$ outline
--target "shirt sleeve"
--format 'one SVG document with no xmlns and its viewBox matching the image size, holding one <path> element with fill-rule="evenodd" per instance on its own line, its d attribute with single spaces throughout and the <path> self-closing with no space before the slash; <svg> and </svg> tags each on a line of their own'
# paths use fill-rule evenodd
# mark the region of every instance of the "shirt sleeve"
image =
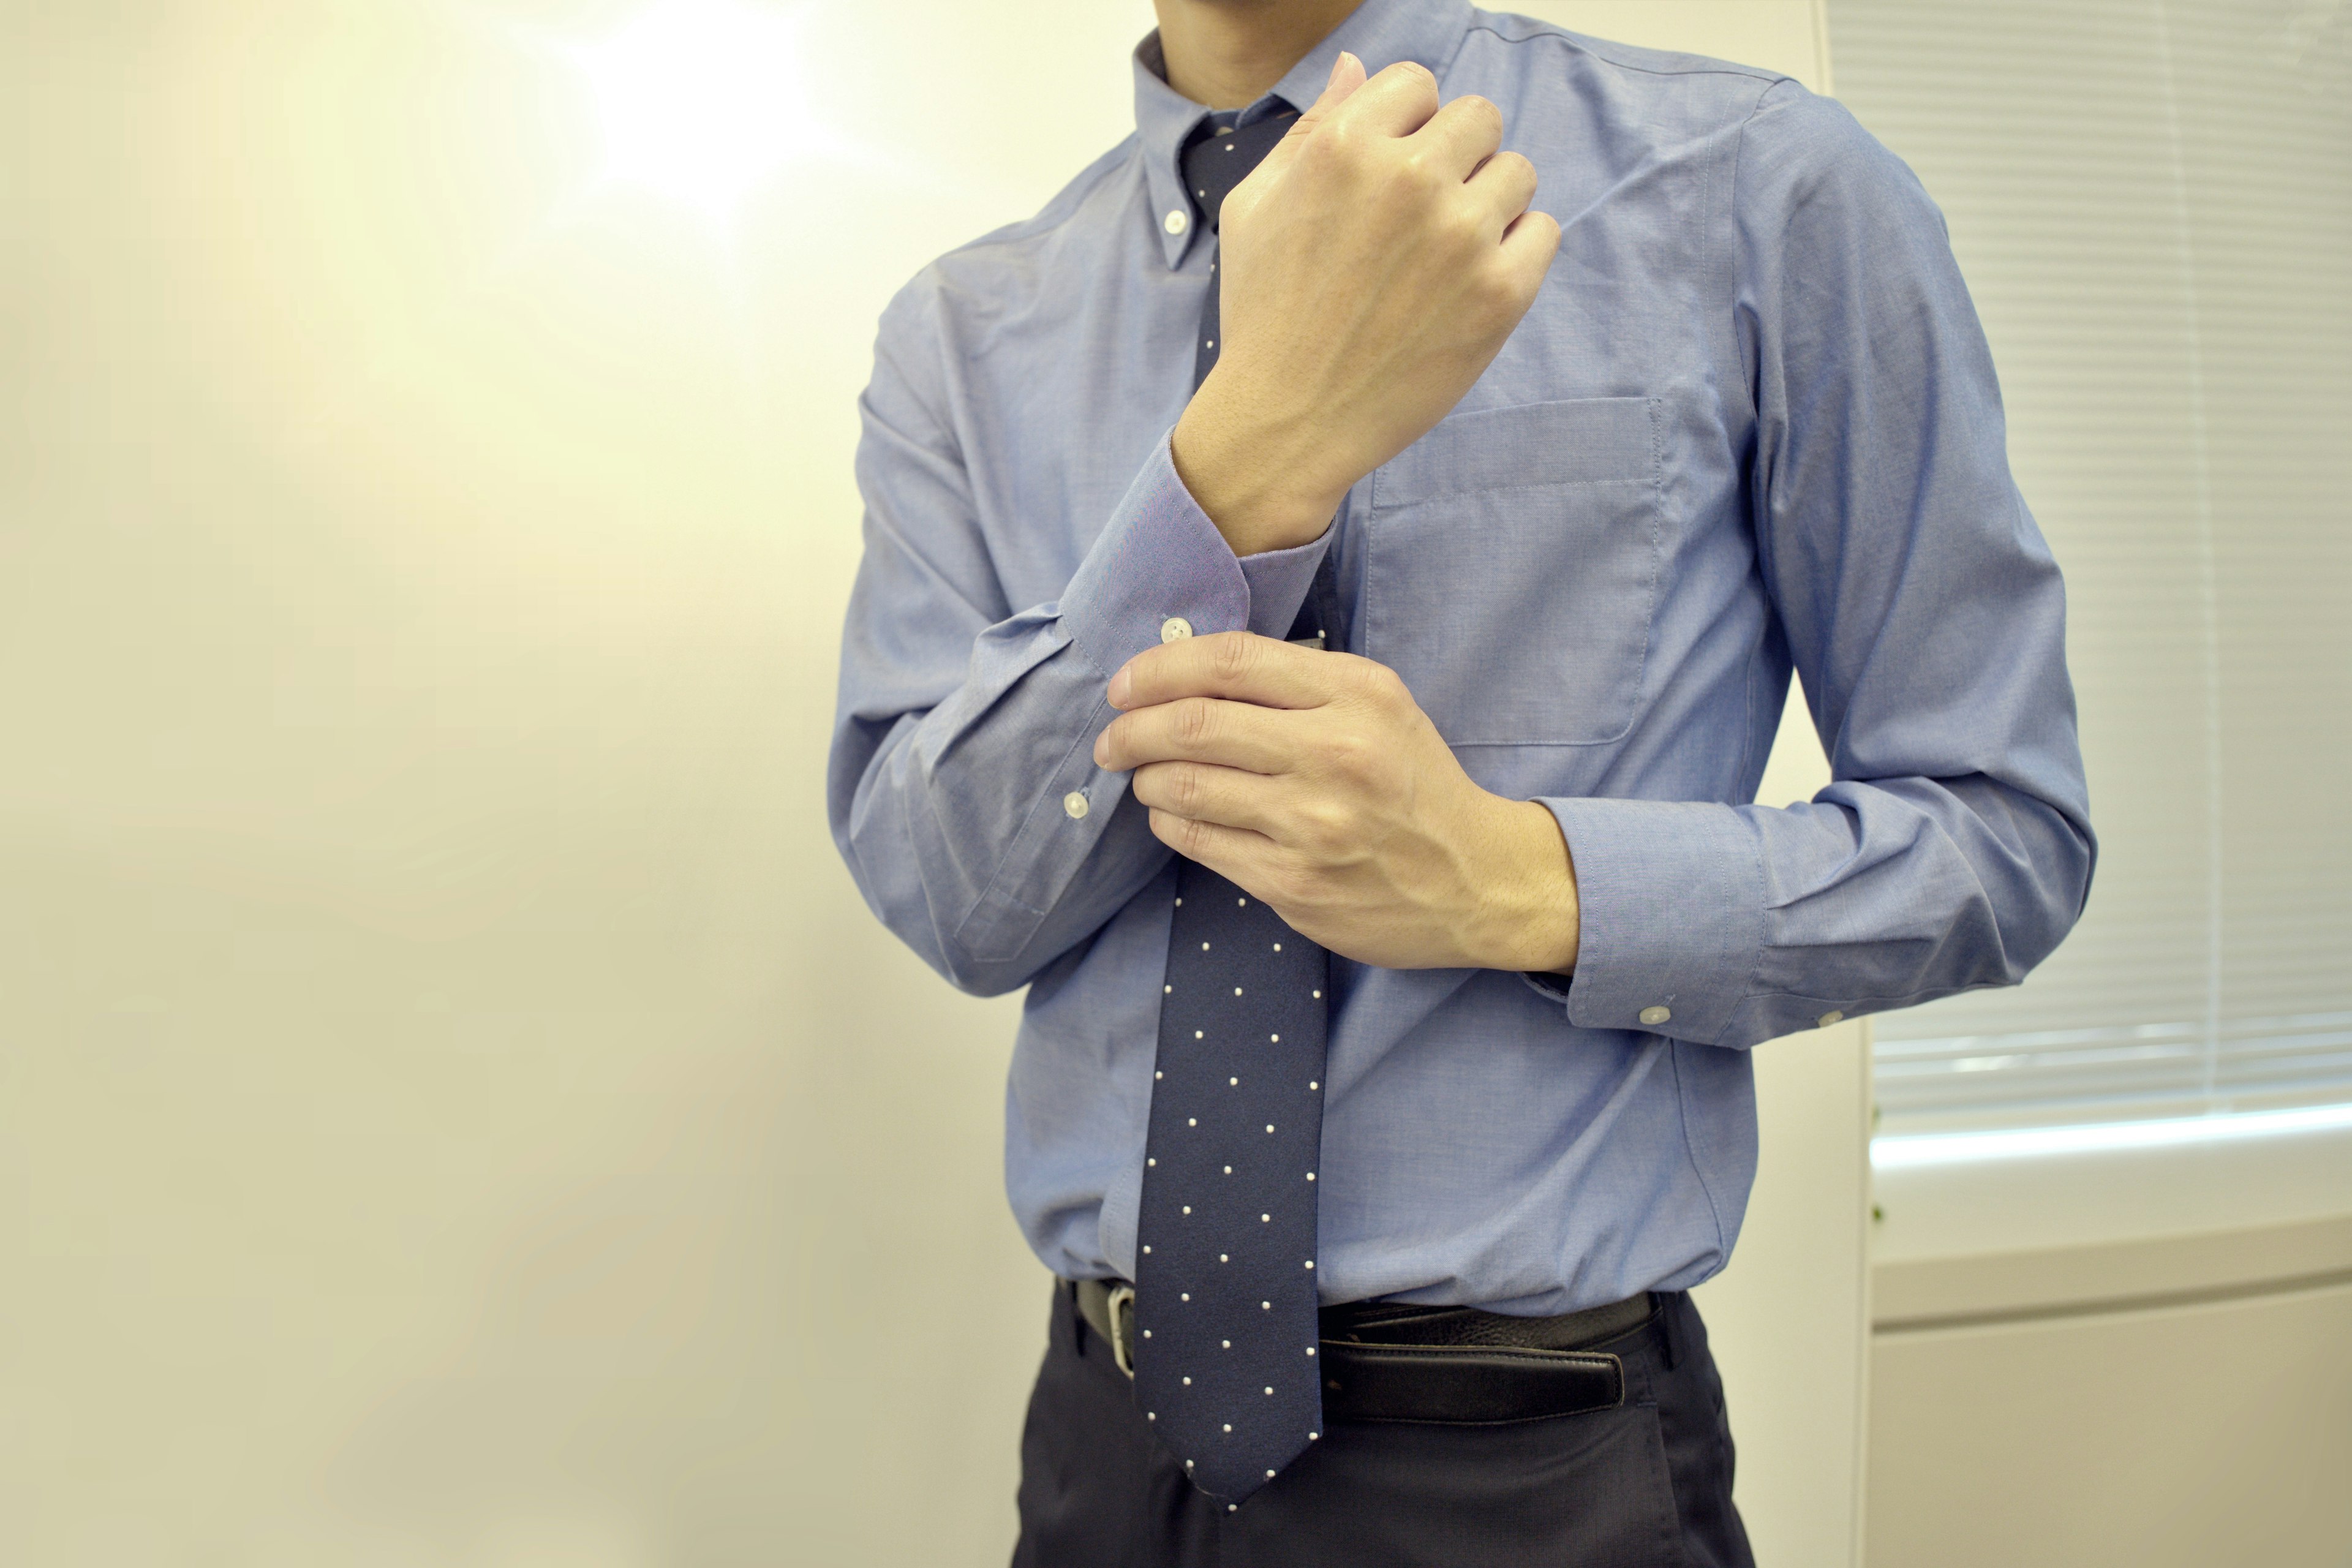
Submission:
<svg viewBox="0 0 2352 1568">
<path fill-rule="evenodd" d="M 1566 1011 L 1581 1026 L 1644 1029 L 1701 1043 L 1741 1047 L 1822 1021 L 2019 981 L 2067 934 L 2085 900 L 2095 856 L 2063 644 L 2064 602 L 2059 570 L 2009 473 L 2000 397 L 1989 352 L 1937 210 L 1910 172 L 1834 103 L 1784 81 L 1764 95 L 1744 132 L 1732 201 L 1737 251 L 1735 322 L 1756 414 L 1748 481 L 1759 567 L 1832 765 L 1833 782 L 1811 802 L 1789 807 L 1595 799 L 1551 800 L 1578 875 L 1582 934 Z"/>
<path fill-rule="evenodd" d="M 864 552 L 846 618 L 827 786 L 833 833 L 856 882 L 877 917 L 956 985 L 983 994 L 1011 990 L 1092 934 L 1168 860 L 1120 774 L 1093 765 L 1091 743 L 1114 714 L 1104 695 L 1108 677 L 1181 617 L 1197 636 L 1290 622 L 1325 544 L 1238 560 L 1179 479 L 1164 439 L 1148 458 L 1055 603 L 1010 605 L 990 557 L 953 426 L 923 384 L 920 283 L 885 313 L 873 377 L 860 403 L 863 432 L 856 466 L 865 507 Z"/>
</svg>

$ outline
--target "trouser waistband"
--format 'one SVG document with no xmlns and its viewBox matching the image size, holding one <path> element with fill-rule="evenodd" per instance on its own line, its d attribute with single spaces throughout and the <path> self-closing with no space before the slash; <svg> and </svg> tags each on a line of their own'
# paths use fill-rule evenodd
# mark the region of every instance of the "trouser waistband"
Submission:
<svg viewBox="0 0 2352 1568">
<path fill-rule="evenodd" d="M 1549 1418 L 1620 1405 L 1626 1393 L 1622 1363 L 1617 1354 L 1604 1349 L 1643 1329 L 1663 1331 L 1662 1299 L 1645 1291 L 1617 1302 L 1552 1317 L 1516 1317 L 1473 1309 L 1366 1302 L 1323 1308 L 1320 1325 L 1325 1420 L 1381 1420 L 1484 1425 Z M 1080 1280 L 1070 1285 L 1078 1312 L 1123 1373 L 1133 1375 L 1134 1289 L 1122 1280 Z"/>
</svg>

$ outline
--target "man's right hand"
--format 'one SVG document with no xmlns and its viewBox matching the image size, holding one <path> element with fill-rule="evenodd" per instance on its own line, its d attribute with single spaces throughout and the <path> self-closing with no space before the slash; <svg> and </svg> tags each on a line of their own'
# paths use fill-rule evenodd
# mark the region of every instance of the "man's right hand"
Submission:
<svg viewBox="0 0 2352 1568">
<path fill-rule="evenodd" d="M 1349 488 L 1444 418 L 1487 366 L 1532 303 L 1559 243 L 1556 220 L 1527 209 L 1538 180 L 1527 158 L 1499 150 L 1502 114 L 1488 100 L 1466 95 L 1441 107 L 1434 76 L 1420 64 L 1395 64 L 1367 82 L 1360 59 L 1342 53 L 1323 95 L 1223 205 L 1220 223 L 1223 343 L 1217 363 L 1177 424 L 1172 450 L 1180 476 L 1238 555 L 1297 546 L 1321 534 Z"/>
</svg>

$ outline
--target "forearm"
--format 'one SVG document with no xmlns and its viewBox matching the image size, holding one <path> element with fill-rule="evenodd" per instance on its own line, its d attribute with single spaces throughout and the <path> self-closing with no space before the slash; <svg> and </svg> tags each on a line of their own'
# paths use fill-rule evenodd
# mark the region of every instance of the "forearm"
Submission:
<svg viewBox="0 0 2352 1568">
<path fill-rule="evenodd" d="M 986 993 L 1010 989 L 1098 928 L 1165 862 L 1167 853 L 1126 799 L 1126 776 L 1095 767 L 1089 746 L 1112 714 L 1104 698 L 1108 669 L 1183 627 L 1207 634 L 1292 616 L 1304 595 L 1321 547 L 1237 561 L 1177 480 L 1163 447 L 1147 463 L 1058 601 L 983 626 L 970 596 L 943 593 L 937 574 L 895 529 L 874 525 L 848 618 L 830 795 L 835 838 L 870 906 L 901 938 L 957 984 Z M 877 475 L 873 499 L 888 505 L 887 475 Z"/>
<path fill-rule="evenodd" d="M 1980 776 L 1954 781 L 1918 777 L 1835 783 L 1813 802 L 1790 807 L 1587 799 L 1550 801 L 1580 869 L 1580 954 L 1567 1013 L 1581 1027 L 1644 1029 L 1701 1043 L 1740 1047 L 1843 1017 L 1913 1005 L 1972 988 L 2015 984 L 2060 942 L 2079 913 L 2090 876 L 2093 846 L 2081 820 L 2019 784 Z"/>
<path fill-rule="evenodd" d="M 1582 798 L 1550 800 L 1577 865 L 1582 931 L 1567 1016 L 1586 1028 L 1651 1029 L 1681 1039 L 1738 1047 L 1831 1019 L 2016 982 L 2054 948 L 2081 910 L 2095 856 L 2063 648 L 2065 605 L 2060 574 L 2009 473 L 2000 398 L 1990 355 L 1937 213 L 1909 172 L 1835 105 L 1785 81 L 1766 92 L 1743 132 L 1727 232 L 1736 294 L 1729 318 L 1746 353 L 1756 421 L 1745 462 L 1755 561 L 1836 781 L 1810 802 L 1792 806 Z M 1777 693 L 1750 715 L 1779 711 Z"/>
<path fill-rule="evenodd" d="M 1050 618 L 1024 617 L 984 635 L 974 648 L 967 679 L 936 707 L 881 722 L 845 713 L 834 749 L 833 812 L 835 838 L 856 881 L 878 918 L 937 970 L 964 990 L 992 994 L 1011 989 L 1106 921 L 1167 858 L 1125 798 L 1124 779 L 1093 768 L 1087 744 L 1108 716 L 1097 675 L 1056 633 Z"/>
</svg>

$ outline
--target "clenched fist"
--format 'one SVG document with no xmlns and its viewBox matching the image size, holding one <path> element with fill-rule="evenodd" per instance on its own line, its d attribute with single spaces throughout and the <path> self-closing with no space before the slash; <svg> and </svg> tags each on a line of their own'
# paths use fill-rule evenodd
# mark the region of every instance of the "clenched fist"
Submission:
<svg viewBox="0 0 2352 1568">
<path fill-rule="evenodd" d="M 1559 245 L 1558 223 L 1528 209 L 1537 174 L 1524 156 L 1500 151 L 1501 112 L 1486 99 L 1466 95 L 1441 107 L 1434 76 L 1419 64 L 1395 64 L 1367 81 L 1360 60 L 1343 53 L 1322 96 L 1223 204 L 1220 221 L 1221 356 L 1177 425 L 1172 449 L 1180 476 L 1238 555 L 1303 544 L 1321 533 L 1349 488 L 1444 418 L 1487 366 L 1531 305 Z"/>
</svg>

